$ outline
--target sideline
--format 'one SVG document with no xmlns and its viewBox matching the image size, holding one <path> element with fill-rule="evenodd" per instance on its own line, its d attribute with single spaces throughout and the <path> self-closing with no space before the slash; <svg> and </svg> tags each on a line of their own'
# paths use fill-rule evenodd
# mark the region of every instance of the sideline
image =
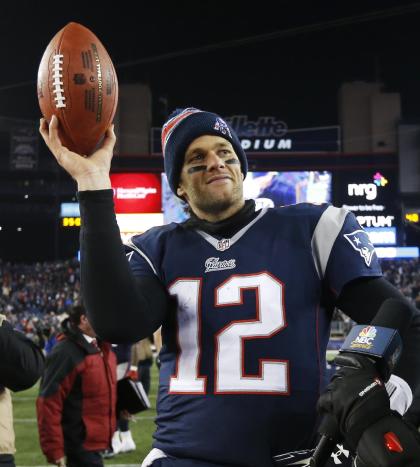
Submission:
<svg viewBox="0 0 420 467">
<path fill-rule="evenodd" d="M 35 418 L 15 418 L 12 420 L 16 423 L 37 423 L 37 419 Z M 156 416 L 144 416 L 140 417 L 136 417 L 135 419 L 131 420 L 130 421 L 134 423 L 141 420 L 152 420 L 156 419 Z M 25 466 L 16 466 L 19 467 L 27 467 Z"/>
<path fill-rule="evenodd" d="M 24 402 L 29 401 L 35 401 L 37 398 L 37 396 L 14 396 L 13 399 L 14 404 L 15 402 L 24 401 Z M 151 399 L 155 399 L 158 397 L 155 395 L 149 395 L 148 398 Z M 338 354 L 338 351 L 337 352 Z"/>
</svg>

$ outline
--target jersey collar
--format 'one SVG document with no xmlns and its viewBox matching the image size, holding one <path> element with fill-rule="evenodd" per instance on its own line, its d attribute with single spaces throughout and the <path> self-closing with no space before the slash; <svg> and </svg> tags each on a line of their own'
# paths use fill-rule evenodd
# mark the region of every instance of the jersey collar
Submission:
<svg viewBox="0 0 420 467">
<path fill-rule="evenodd" d="M 195 229 L 197 233 L 201 236 L 215 248 L 219 251 L 224 251 L 228 249 L 232 246 L 253 226 L 258 220 L 264 216 L 268 209 L 269 208 L 263 208 L 258 212 L 256 217 L 252 219 L 249 223 L 244 226 L 231 237 L 225 238 L 217 238 L 204 231 L 199 229 Z"/>
</svg>

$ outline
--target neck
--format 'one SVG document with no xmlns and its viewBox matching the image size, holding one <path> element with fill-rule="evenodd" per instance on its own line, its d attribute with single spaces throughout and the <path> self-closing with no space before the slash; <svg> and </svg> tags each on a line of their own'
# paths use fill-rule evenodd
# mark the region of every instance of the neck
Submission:
<svg viewBox="0 0 420 467">
<path fill-rule="evenodd" d="M 244 206 L 246 200 L 242 199 L 240 202 L 230 206 L 228 208 L 215 212 L 210 212 L 201 210 L 196 207 L 193 209 L 191 209 L 196 217 L 205 221 L 214 223 L 222 221 L 231 217 L 238 213 Z"/>
<path fill-rule="evenodd" d="M 219 235 L 227 238 L 233 235 L 259 214 L 255 209 L 255 202 L 252 200 L 246 200 L 242 208 L 230 217 L 216 222 L 210 222 L 204 219 L 197 217 L 194 212 L 191 212 L 190 218 L 186 222 L 182 224 L 185 228 L 201 229 L 211 235 Z"/>
<path fill-rule="evenodd" d="M 78 327 L 81 332 L 86 335 L 92 338 L 96 337 L 96 335 L 92 328 L 86 327 L 88 326 L 79 325 Z"/>
</svg>

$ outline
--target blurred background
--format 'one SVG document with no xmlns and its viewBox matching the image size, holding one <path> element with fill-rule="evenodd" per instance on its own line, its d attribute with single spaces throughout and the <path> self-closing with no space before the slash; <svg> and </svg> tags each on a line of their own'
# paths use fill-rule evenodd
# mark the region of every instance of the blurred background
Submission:
<svg viewBox="0 0 420 467">
<path fill-rule="evenodd" d="M 38 135 L 39 113 L 35 81 L 42 54 L 55 33 L 70 21 L 80 22 L 99 37 L 113 60 L 119 80 L 120 98 L 115 120 L 117 144 L 112 166 L 112 181 L 118 221 L 123 239 L 157 225 L 185 219 L 184 207 L 171 194 L 164 176 L 160 142 L 160 127 L 174 108 L 191 106 L 219 113 L 235 128 L 248 155 L 250 172 L 245 182 L 246 197 L 257 199 L 257 206 L 277 206 L 301 202 L 328 202 L 352 210 L 371 237 L 387 278 L 420 308 L 419 248 L 420 244 L 420 27 L 420 2 L 382 0 L 363 2 L 303 2 L 295 1 L 257 2 L 121 2 L 111 5 L 94 2 L 74 2 L 61 5 L 51 2 L 6 2 L 0 17 L 0 48 L 2 57 L 0 91 L 0 312 L 37 341 L 49 337 L 41 334 L 54 332 L 67 308 L 78 301 L 80 292 L 78 256 L 80 221 L 75 184 L 57 164 Z M 337 310 L 333 324 L 329 350 L 338 349 L 352 324 Z M 29 454 L 24 463 L 32 466 Z"/>
<path fill-rule="evenodd" d="M 168 198 L 161 180 L 163 167 L 159 135 L 161 126 L 171 111 L 178 107 L 193 106 L 219 113 L 231 123 L 238 133 L 249 158 L 251 171 L 267 174 L 264 191 L 255 189 L 259 176 L 251 175 L 248 180 L 256 180 L 249 196 L 266 198 L 270 181 L 283 195 L 273 195 L 275 205 L 307 200 L 319 202 L 325 200 L 354 211 L 363 227 L 369 228 L 382 256 L 416 255 L 416 249 L 402 250 L 397 248 L 419 247 L 420 183 L 420 61 L 418 57 L 420 2 L 389 1 L 371 2 L 321 2 L 311 5 L 294 1 L 261 2 L 247 7 L 237 1 L 222 5 L 212 2 L 170 2 L 138 3 L 138 14 L 131 3 L 123 1 L 111 7 L 75 2 L 65 8 L 56 8 L 52 2 L 28 2 L 6 3 L 0 19 L 2 62 L 0 81 L 0 255 L 3 261 L 27 261 L 60 260 L 77 257 L 79 221 L 76 203 L 76 185 L 57 165 L 38 135 L 39 111 L 36 89 L 37 70 L 44 50 L 57 31 L 70 21 L 79 22 L 92 30 L 105 45 L 116 67 L 120 88 L 120 98 L 115 121 L 118 140 L 112 170 L 117 184 L 127 203 L 121 209 L 122 231 L 143 230 L 151 225 L 172 220 L 173 201 Z M 127 189 L 135 189 L 132 194 L 121 191 Z"/>
</svg>

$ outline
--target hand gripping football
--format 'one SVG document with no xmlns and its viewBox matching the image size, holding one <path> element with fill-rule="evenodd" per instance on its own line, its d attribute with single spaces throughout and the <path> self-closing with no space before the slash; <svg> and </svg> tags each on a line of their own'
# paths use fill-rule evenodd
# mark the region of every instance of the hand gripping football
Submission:
<svg viewBox="0 0 420 467">
<path fill-rule="evenodd" d="M 59 135 L 64 146 L 80 155 L 90 155 L 101 140 L 114 117 L 118 100 L 118 85 L 116 73 L 112 61 L 103 45 L 91 31 L 78 23 L 70 22 L 55 35 L 45 50 L 39 66 L 37 88 L 39 105 L 44 118 L 49 122 L 54 113 L 58 118 L 60 125 Z"/>
</svg>

